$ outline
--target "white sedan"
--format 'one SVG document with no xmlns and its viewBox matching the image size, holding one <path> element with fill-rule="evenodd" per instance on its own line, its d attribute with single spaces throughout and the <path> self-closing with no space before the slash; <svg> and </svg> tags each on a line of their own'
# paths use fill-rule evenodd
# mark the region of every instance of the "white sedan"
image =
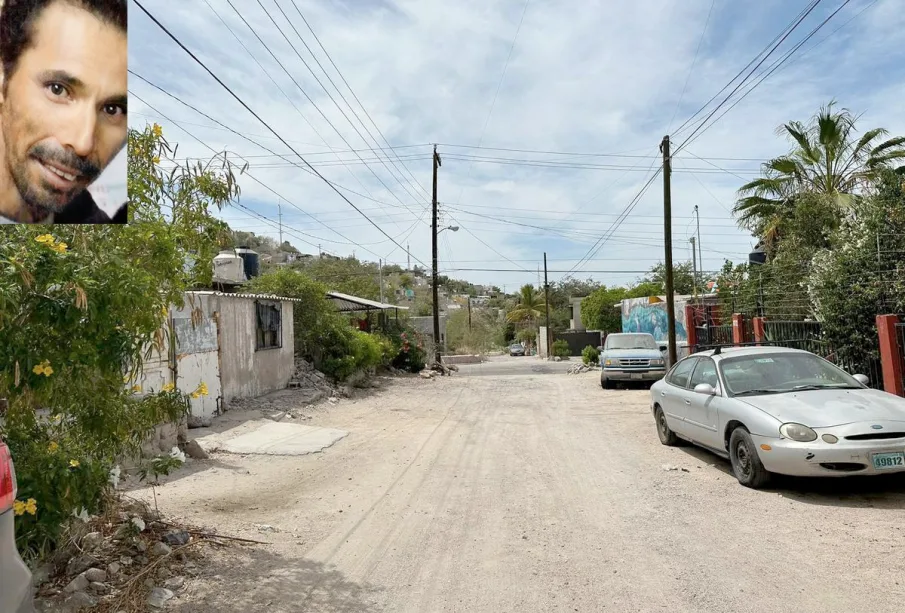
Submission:
<svg viewBox="0 0 905 613">
<path fill-rule="evenodd" d="M 765 486 L 773 473 L 797 476 L 833 476 L 870 475 L 905 471 L 905 398 L 868 388 L 865 375 L 850 375 L 824 359 L 805 351 L 776 347 L 720 348 L 693 354 L 676 363 L 666 376 L 651 387 L 651 405 L 660 441 L 665 445 L 676 445 L 682 438 L 730 460 L 734 474 L 742 485 L 754 488 Z"/>
</svg>

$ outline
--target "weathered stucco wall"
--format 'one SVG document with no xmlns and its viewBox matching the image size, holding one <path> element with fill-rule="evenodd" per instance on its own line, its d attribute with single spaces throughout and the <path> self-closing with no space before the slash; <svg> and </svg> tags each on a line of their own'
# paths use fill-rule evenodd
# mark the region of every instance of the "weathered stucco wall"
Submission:
<svg viewBox="0 0 905 613">
<path fill-rule="evenodd" d="M 256 350 L 256 318 L 255 301 L 250 299 L 215 297 L 218 304 L 220 328 L 220 364 L 223 400 L 226 404 L 236 398 L 255 397 L 274 391 L 286 388 L 294 370 L 293 308 L 290 302 L 281 302 L 281 348 Z"/>
</svg>

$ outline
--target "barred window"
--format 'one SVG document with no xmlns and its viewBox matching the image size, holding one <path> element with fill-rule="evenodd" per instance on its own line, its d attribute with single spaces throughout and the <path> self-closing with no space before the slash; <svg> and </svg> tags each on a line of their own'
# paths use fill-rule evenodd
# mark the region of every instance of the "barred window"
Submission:
<svg viewBox="0 0 905 613">
<path fill-rule="evenodd" d="M 274 301 L 256 301 L 256 349 L 281 348 L 281 303 Z"/>
</svg>

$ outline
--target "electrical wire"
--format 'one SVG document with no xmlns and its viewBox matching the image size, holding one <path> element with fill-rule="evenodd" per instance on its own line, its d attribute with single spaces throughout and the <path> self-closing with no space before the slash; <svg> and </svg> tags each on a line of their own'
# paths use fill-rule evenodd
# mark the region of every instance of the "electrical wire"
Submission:
<svg viewBox="0 0 905 613">
<path fill-rule="evenodd" d="M 350 200 L 329 181 L 320 174 L 315 168 L 310 166 L 305 158 L 298 154 L 293 147 L 249 106 L 211 70 L 156 18 L 144 7 L 140 0 L 134 0 L 136 5 L 181 48 L 207 72 L 248 111 L 283 143 L 289 149 L 319 177 L 331 187 L 343 200 L 366 218 L 377 229 L 389 239 L 395 243 L 395 239 L 384 230 L 364 213 Z M 414 258 L 423 265 L 425 265 L 418 257 Z"/>
<path fill-rule="evenodd" d="M 793 26 L 805 13 L 808 9 L 812 10 L 820 0 L 810 0 L 809 5 L 802 9 L 790 23 L 775 37 L 744 67 L 728 82 L 671 134 L 676 137 L 679 134 L 722 93 L 727 89 L 756 61 L 785 33 L 789 31 Z"/>
<path fill-rule="evenodd" d="M 814 9 L 819 5 L 822 0 L 814 0 L 811 4 L 800 18 L 780 38 L 740 82 L 735 87 L 697 126 L 684 140 L 682 144 L 678 146 L 672 155 L 679 153 L 685 146 L 693 141 L 695 136 L 707 122 L 748 80 L 751 76 L 801 24 Z"/>
<path fill-rule="evenodd" d="M 852 0 L 845 0 L 840 6 L 817 26 L 803 39 L 784 55 L 772 64 L 759 75 L 759 79 L 755 82 L 739 97 L 718 117 L 706 127 L 701 130 L 695 137 L 692 133 L 679 148 L 680 149 L 693 142 L 709 129 L 743 100 L 765 80 L 773 74 L 806 42 L 821 29 Z M 703 122 L 698 128 L 703 127 Z"/>
<path fill-rule="evenodd" d="M 715 3 L 715 0 L 711 0 L 711 4 L 696 49 L 692 62 L 687 73 L 683 87 L 675 107 L 674 112 L 670 120 L 666 133 L 669 134 L 673 123 L 680 107 L 681 103 L 684 98 L 691 75 L 693 72 L 700 50 L 708 28 Z"/>
<path fill-rule="evenodd" d="M 318 84 L 356 133 L 368 147 L 370 144 L 355 124 L 349 117 L 318 77 L 308 63 L 301 55 L 296 47 L 292 43 L 273 17 L 268 9 L 265 8 L 261 0 L 256 0 L 258 4 L 284 38 Z M 285 13 L 279 3 L 274 0 L 274 4 L 284 17 L 299 39 L 312 56 L 323 71 L 322 67 L 306 42 Z M 324 71 L 324 73 L 358 121 L 368 134 L 373 142 L 379 146 L 379 144 L 340 91 L 336 87 L 329 75 Z M 417 204 L 419 199 L 418 197 L 412 194 L 408 187 L 395 175 L 386 162 L 382 162 L 384 167 L 403 189 Z M 381 182 L 388 191 L 390 188 Z M 320 114 L 326 118 L 325 114 Z M 398 200 L 402 203 L 401 199 Z"/>
</svg>

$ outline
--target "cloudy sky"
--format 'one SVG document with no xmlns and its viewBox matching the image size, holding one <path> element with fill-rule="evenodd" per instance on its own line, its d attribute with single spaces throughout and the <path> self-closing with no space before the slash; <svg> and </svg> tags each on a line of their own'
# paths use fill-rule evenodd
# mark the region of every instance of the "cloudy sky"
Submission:
<svg viewBox="0 0 905 613">
<path fill-rule="evenodd" d="M 232 227 L 276 237 L 280 210 L 286 239 L 306 253 L 326 252 L 405 264 L 408 244 L 413 264 L 430 265 L 431 143 L 437 143 L 442 162 L 438 183 L 443 225 L 461 228 L 440 233 L 440 270 L 447 275 L 515 288 L 534 281 L 546 251 L 553 281 L 570 273 L 608 283 L 626 283 L 663 258 L 662 181 L 660 176 L 636 199 L 659 165 L 659 143 L 669 133 L 675 148 L 694 137 L 675 157 L 672 183 L 674 258 L 689 259 L 694 207 L 699 206 L 704 269 L 717 270 L 726 258 L 744 260 L 754 241 L 734 225 L 730 213 L 737 187 L 757 174 L 758 162 L 788 149 L 774 129 L 789 119 L 805 120 L 832 99 L 862 116 L 859 125 L 905 134 L 905 16 L 900 0 L 822 0 L 761 68 L 769 67 L 844 4 L 840 11 L 737 105 L 720 117 L 747 85 L 712 117 L 717 122 L 694 133 L 698 123 L 738 84 L 738 80 L 690 123 L 686 122 L 812 3 L 802 0 L 571 1 L 517 0 L 141 0 L 142 5 L 275 131 L 288 146 L 241 105 L 137 6 L 130 1 L 130 69 L 146 80 L 130 75 L 132 125 L 161 124 L 169 141 L 178 144 L 177 160 L 210 156 L 225 149 L 237 163 L 249 162 L 239 203 L 222 213 Z M 295 154 L 299 153 L 347 199 L 309 171 Z"/>
</svg>

